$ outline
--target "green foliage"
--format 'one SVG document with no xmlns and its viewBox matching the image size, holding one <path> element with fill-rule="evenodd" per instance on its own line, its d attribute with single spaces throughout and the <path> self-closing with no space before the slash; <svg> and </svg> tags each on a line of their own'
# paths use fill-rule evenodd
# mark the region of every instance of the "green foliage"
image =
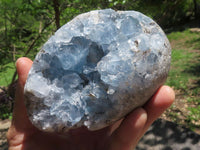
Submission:
<svg viewBox="0 0 200 150">
<path fill-rule="evenodd" d="M 54 11 L 51 5 L 47 5 L 49 1 L 44 1 L 36 0 L 38 1 L 15 0 L 0 0 L 0 35 L 1 33 L 0 40 L 0 62 L 1 66 L 0 75 L 1 79 L 0 82 L 0 86 L 6 86 L 10 84 L 12 80 L 12 77 L 15 71 L 14 62 L 20 57 L 25 55 L 31 58 L 34 58 L 36 53 L 37 53 L 43 43 L 46 41 L 47 37 L 55 31 L 54 26 L 50 26 L 54 19 Z M 26 52 L 31 51 L 31 54 Z"/>
<path fill-rule="evenodd" d="M 15 66 L 13 62 L 11 62 L 4 65 L 1 65 L 0 68 L 0 80 L 1 78 L 0 82 L 0 86 L 4 86 L 5 87 L 10 84 L 10 82 L 12 79 L 13 75 L 15 71 Z"/>
<path fill-rule="evenodd" d="M 9 119 L 7 118 L 11 119 L 12 118 L 12 114 L 11 111 L 7 105 L 0 105 L 0 119 L 4 120 L 2 119 Z"/>
</svg>

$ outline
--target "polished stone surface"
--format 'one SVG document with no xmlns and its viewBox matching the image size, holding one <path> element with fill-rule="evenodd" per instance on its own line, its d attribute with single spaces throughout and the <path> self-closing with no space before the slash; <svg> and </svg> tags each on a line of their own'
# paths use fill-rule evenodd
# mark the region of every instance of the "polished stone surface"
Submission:
<svg viewBox="0 0 200 150">
<path fill-rule="evenodd" d="M 42 130 L 50 132 L 65 132 L 70 129 L 79 127 L 84 125 L 90 130 L 97 130 L 109 125 L 121 118 L 137 107 L 143 105 L 165 81 L 170 67 L 171 51 L 169 42 L 161 28 L 150 18 L 136 11 L 115 11 L 110 8 L 105 10 L 97 10 L 82 14 L 78 16 L 63 26 L 46 42 L 41 50 L 37 55 L 29 74 L 25 87 L 26 104 L 30 121 L 37 127 Z"/>
</svg>

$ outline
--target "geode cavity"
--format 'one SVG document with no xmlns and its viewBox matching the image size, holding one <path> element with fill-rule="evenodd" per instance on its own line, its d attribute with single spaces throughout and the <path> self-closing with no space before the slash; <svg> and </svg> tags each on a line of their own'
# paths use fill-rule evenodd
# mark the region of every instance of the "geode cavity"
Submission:
<svg viewBox="0 0 200 150">
<path fill-rule="evenodd" d="M 28 114 L 31 121 L 35 126 L 44 131 L 53 132 L 65 132 L 69 129 L 85 126 L 90 130 L 96 130 L 109 125 L 121 118 L 137 107 L 143 105 L 165 81 L 169 70 L 170 64 L 171 49 L 169 42 L 161 28 L 151 19 L 136 11 L 115 11 L 110 9 L 93 11 L 79 15 L 71 21 L 62 27 L 46 42 L 41 50 L 37 55 L 31 69 L 24 89 Z"/>
</svg>

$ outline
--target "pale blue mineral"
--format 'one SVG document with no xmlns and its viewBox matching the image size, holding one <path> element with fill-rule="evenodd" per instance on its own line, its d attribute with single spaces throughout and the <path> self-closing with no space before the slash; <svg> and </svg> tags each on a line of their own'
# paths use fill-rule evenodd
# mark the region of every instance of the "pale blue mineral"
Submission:
<svg viewBox="0 0 200 150">
<path fill-rule="evenodd" d="M 85 126 L 90 130 L 96 130 L 107 126 L 118 120 L 130 112 L 137 107 L 143 105 L 156 91 L 165 81 L 170 67 L 171 50 L 169 42 L 161 28 L 150 18 L 136 11 L 115 11 L 110 8 L 105 10 L 97 10 L 82 14 L 78 16 L 63 26 L 46 42 L 41 50 L 37 55 L 31 69 L 24 89 L 26 100 L 26 105 L 31 122 L 38 128 L 44 131 L 53 132 L 65 132 L 71 129 Z"/>
</svg>

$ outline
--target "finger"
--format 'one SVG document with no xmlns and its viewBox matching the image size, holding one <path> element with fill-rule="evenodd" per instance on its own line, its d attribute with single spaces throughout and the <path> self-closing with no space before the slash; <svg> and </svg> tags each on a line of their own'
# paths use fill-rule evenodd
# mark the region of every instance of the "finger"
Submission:
<svg viewBox="0 0 200 150">
<path fill-rule="evenodd" d="M 16 91 L 15 100 L 14 104 L 13 117 L 12 124 L 14 124 L 18 129 L 23 128 L 25 128 L 29 121 L 28 122 L 26 110 L 24 102 L 24 94 L 23 96 L 24 85 L 26 81 L 28 74 L 29 71 L 32 65 L 32 61 L 29 59 L 24 57 L 17 59 L 16 65 L 18 76 L 18 83 Z"/>
<path fill-rule="evenodd" d="M 145 110 L 141 108 L 135 109 L 132 113 L 127 116 L 120 126 L 113 134 L 111 138 L 110 150 L 130 150 L 130 148 L 135 146 L 137 144 L 137 140 L 143 130 L 143 128 L 145 124 L 147 119 L 147 115 Z"/>
<path fill-rule="evenodd" d="M 175 98 L 175 94 L 173 90 L 170 87 L 166 86 L 162 86 L 153 97 L 148 103 L 144 105 L 144 109 L 146 110 L 148 116 L 146 126 L 145 124 L 144 131 L 142 132 L 146 132 L 146 131 L 153 122 L 168 108 L 173 102 Z"/>
<path fill-rule="evenodd" d="M 118 129 L 118 128 L 121 124 L 124 119 L 123 117 L 122 119 L 121 119 L 116 122 L 111 126 L 110 125 L 110 130 L 109 135 L 113 135 L 112 134 L 116 129 Z"/>
</svg>

